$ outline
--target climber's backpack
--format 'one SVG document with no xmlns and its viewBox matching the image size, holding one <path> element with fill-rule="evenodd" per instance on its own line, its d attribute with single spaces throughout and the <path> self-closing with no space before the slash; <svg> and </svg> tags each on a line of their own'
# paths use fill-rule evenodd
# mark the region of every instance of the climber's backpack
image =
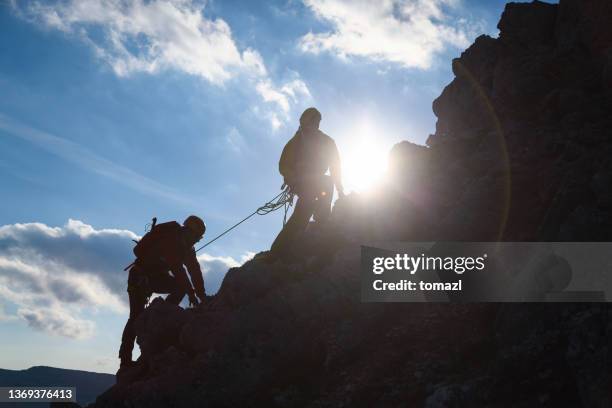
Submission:
<svg viewBox="0 0 612 408">
<path fill-rule="evenodd" d="M 124 270 L 127 270 L 136 264 L 143 266 L 150 266 L 155 265 L 160 262 L 161 245 L 168 241 L 168 236 L 176 233 L 177 229 L 180 229 L 180 225 L 177 222 L 173 221 L 156 225 L 156 218 L 153 218 L 150 230 L 139 240 L 133 248 L 133 252 L 137 259 Z"/>
<path fill-rule="evenodd" d="M 170 242 L 170 237 L 175 237 L 177 232 L 180 228 L 180 226 L 175 220 L 157 225 L 153 224 L 150 230 L 138 241 L 133 250 L 134 253 L 137 258 L 146 262 L 147 261 L 155 259 L 159 256 L 160 250 L 160 245 Z"/>
</svg>

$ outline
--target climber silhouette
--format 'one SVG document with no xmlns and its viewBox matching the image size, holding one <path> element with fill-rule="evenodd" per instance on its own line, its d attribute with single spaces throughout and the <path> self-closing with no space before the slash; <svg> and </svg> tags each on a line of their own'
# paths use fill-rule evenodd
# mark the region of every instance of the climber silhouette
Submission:
<svg viewBox="0 0 612 408">
<path fill-rule="evenodd" d="M 152 228 L 137 244 L 133 250 L 137 258 L 129 270 L 128 289 L 130 313 L 123 332 L 119 355 L 121 362 L 120 368 L 132 365 L 132 352 L 136 336 L 134 325 L 135 320 L 143 311 L 148 299 L 152 293 L 169 293 L 165 301 L 178 305 L 187 293 L 190 303 L 196 305 L 206 299 L 203 278 L 199 263 L 196 257 L 194 246 L 203 236 L 206 230 L 205 223 L 199 217 L 191 215 L 184 222 L 182 226 L 174 221 L 155 225 L 155 218 Z M 191 283 L 188 278 L 183 265 L 185 265 L 191 278 Z"/>
<path fill-rule="evenodd" d="M 283 255 L 296 237 L 304 231 L 313 215 L 316 222 L 325 222 L 331 214 L 331 203 L 335 185 L 340 195 L 344 195 L 344 189 L 342 185 L 340 156 L 337 147 L 333 139 L 318 129 L 322 116 L 316 108 L 311 107 L 305 110 L 300 118 L 300 125 L 297 131 L 284 148 L 279 163 L 279 170 L 284 179 L 284 183 L 299 197 L 292 215 L 273 243 L 271 249 L 272 255 L 277 256 Z M 329 169 L 330 175 L 325 175 Z"/>
</svg>

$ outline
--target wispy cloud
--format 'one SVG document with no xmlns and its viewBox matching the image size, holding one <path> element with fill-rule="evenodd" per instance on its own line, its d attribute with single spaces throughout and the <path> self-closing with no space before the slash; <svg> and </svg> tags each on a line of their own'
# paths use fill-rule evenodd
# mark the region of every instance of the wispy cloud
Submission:
<svg viewBox="0 0 612 408">
<path fill-rule="evenodd" d="M 278 106 L 279 110 L 275 112 L 271 112 L 270 120 L 273 128 L 278 129 L 282 123 L 289 119 L 289 114 L 292 104 L 296 103 L 300 100 L 306 99 L 310 99 L 311 95 L 307 87 L 304 82 L 297 78 L 286 83 L 280 87 L 275 87 L 270 80 L 263 80 L 258 83 L 256 87 L 257 91 L 266 102 L 274 103 Z"/>
<path fill-rule="evenodd" d="M 467 20 L 451 18 L 448 11 L 459 7 L 459 0 L 385 0 L 379 1 L 357 0 L 304 0 L 305 4 L 310 8 L 319 19 L 327 22 L 331 25 L 332 31 L 317 33 L 311 32 L 302 37 L 299 44 L 302 51 L 317 54 L 323 52 L 330 52 L 342 58 L 355 57 L 362 57 L 377 61 L 396 63 L 403 67 L 426 69 L 431 66 L 435 55 L 450 46 L 459 47 L 466 47 L 475 32 L 472 21 L 470 26 Z"/>
<path fill-rule="evenodd" d="M 231 127 L 228 131 L 226 135 L 225 141 L 230 150 L 237 154 L 242 154 L 246 147 L 246 142 L 244 137 L 239 130 L 235 127 Z"/>
<path fill-rule="evenodd" d="M 124 166 L 120 165 L 100 156 L 88 149 L 74 142 L 17 122 L 5 116 L 0 113 L 0 129 L 8 134 L 25 140 L 81 168 L 110 179 L 116 182 L 141 193 L 168 199 L 185 204 L 192 204 L 192 200 L 169 187 L 152 179 L 142 175 Z"/>
<path fill-rule="evenodd" d="M 208 18 L 204 16 L 205 2 L 196 0 L 85 0 L 19 1 L 13 0 L 12 4 L 17 13 L 27 20 L 46 28 L 60 31 L 79 39 L 89 45 L 100 59 L 109 65 L 115 74 L 121 77 L 127 77 L 136 72 L 155 74 L 165 70 L 172 69 L 196 76 L 216 85 L 222 85 L 232 78 L 242 77 L 262 95 L 264 102 L 270 102 L 280 109 L 279 120 L 285 120 L 286 104 L 293 103 L 298 95 L 287 94 L 287 88 L 293 88 L 307 91 L 307 86 L 299 77 L 288 83 L 277 84 L 270 76 L 262 57 L 258 51 L 249 47 L 240 49 L 236 43 L 229 24 L 221 18 Z M 281 94 L 280 98 L 268 99 L 258 90 L 262 87 Z M 271 118 L 271 123 L 275 126 L 279 124 Z"/>
<path fill-rule="evenodd" d="M 90 338 L 94 333 L 94 329 L 95 325 L 92 321 L 77 319 L 70 314 L 60 310 L 44 308 L 32 309 L 20 308 L 18 312 L 19 317 L 25 320 L 31 328 L 52 334 L 75 339 L 83 339 Z"/>
</svg>

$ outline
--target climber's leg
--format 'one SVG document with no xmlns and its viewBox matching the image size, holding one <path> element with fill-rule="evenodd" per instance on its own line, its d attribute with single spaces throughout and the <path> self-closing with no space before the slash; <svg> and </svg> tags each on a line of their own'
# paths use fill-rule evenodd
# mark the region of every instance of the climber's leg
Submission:
<svg viewBox="0 0 612 408">
<path fill-rule="evenodd" d="M 140 288 L 128 288 L 130 311 L 129 317 L 123 330 L 121 344 L 119 352 L 119 356 L 122 366 L 132 362 L 132 353 L 136 336 L 134 324 L 137 317 L 143 312 L 147 296 Z"/>
<path fill-rule="evenodd" d="M 304 232 L 312 215 L 314 210 L 315 200 L 313 196 L 309 194 L 302 194 L 299 197 L 294 210 L 291 216 L 273 243 L 271 249 L 272 253 L 282 253 L 298 235 Z"/>
<path fill-rule="evenodd" d="M 151 289 L 154 293 L 165 294 L 169 294 L 166 298 L 167 302 L 177 305 L 179 305 L 185 295 L 185 291 L 176 278 L 166 273 L 160 274 L 151 279 Z"/>
<path fill-rule="evenodd" d="M 330 176 L 325 175 L 321 179 L 319 185 L 318 194 L 314 211 L 314 220 L 318 223 L 322 223 L 326 222 L 329 218 L 331 214 L 331 207 L 334 189 L 333 182 Z"/>
</svg>

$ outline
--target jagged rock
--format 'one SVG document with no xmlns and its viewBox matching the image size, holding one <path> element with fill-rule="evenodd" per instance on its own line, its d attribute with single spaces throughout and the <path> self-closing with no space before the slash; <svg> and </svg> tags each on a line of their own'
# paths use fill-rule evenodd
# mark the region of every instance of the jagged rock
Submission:
<svg viewBox="0 0 612 408">
<path fill-rule="evenodd" d="M 609 407 L 609 332 L 612 322 L 607 306 L 589 305 L 521 304 L 516 305 L 368 304 L 359 302 L 359 244 L 379 240 L 504 240 L 513 241 L 612 240 L 609 157 L 612 153 L 611 127 L 612 2 L 605 0 L 562 0 L 556 5 L 534 2 L 508 5 L 499 24 L 500 38 L 481 36 L 452 64 L 456 77 L 432 104 L 439 121 L 425 148 L 404 142 L 392 149 L 390 181 L 371 196 L 353 194 L 336 202 L 330 226 L 311 226 L 293 250 L 293 257 L 268 264 L 257 258 L 229 271 L 218 294 L 210 302 L 192 310 L 181 310 L 156 299 L 137 323 L 143 371 L 131 381 L 120 383 L 98 398 L 95 407 L 220 406 L 334 407 L 339 406 L 419 406 L 442 407 L 475 406 L 503 407 L 560 406 Z"/>
<path fill-rule="evenodd" d="M 499 39 L 504 43 L 526 47 L 532 47 L 540 45 L 553 45 L 555 40 L 555 27 L 557 18 L 558 8 L 556 5 L 545 3 L 537 0 L 530 3 L 508 3 L 505 8 L 498 26 L 500 33 Z"/>
<path fill-rule="evenodd" d="M 162 297 L 156 297 L 150 304 L 147 309 L 136 322 L 137 341 L 141 351 L 142 356 L 147 359 L 157 355 L 165 350 L 170 346 L 176 344 L 179 338 L 181 328 L 189 318 L 180 307 L 164 301 Z"/>
<path fill-rule="evenodd" d="M 490 232 L 485 225 L 473 224 L 465 219 L 477 220 L 479 211 L 473 204 L 482 202 L 478 197 L 487 196 L 496 209 L 484 205 L 491 213 L 482 215 L 482 223 L 502 223 L 506 225 L 502 237 L 509 240 L 568 239 L 568 234 L 559 227 L 571 218 L 576 208 L 590 206 L 593 199 L 588 187 L 595 176 L 600 180 L 612 172 L 596 169 L 595 163 L 603 163 L 611 150 L 606 138 L 612 125 L 610 88 L 606 81 L 610 42 L 610 29 L 602 23 L 610 13 L 611 3 L 604 0 L 582 1 L 561 1 L 558 6 L 540 2 L 508 4 L 499 25 L 501 31 L 499 40 L 482 35 L 452 64 L 456 77 L 432 106 L 438 118 L 436 132 L 427 139 L 435 169 L 446 177 L 435 177 L 443 183 L 439 189 L 457 192 L 446 197 L 451 202 L 444 223 L 450 237 L 456 225 L 467 224 L 473 227 L 474 239 L 485 239 Z M 599 228 L 598 239 L 609 239 L 612 231 Z M 607 202 L 599 182 L 596 193 L 602 196 L 602 205 Z M 506 192 L 495 190 L 495 186 L 505 188 Z M 567 194 L 574 190 L 571 200 Z"/>
</svg>

